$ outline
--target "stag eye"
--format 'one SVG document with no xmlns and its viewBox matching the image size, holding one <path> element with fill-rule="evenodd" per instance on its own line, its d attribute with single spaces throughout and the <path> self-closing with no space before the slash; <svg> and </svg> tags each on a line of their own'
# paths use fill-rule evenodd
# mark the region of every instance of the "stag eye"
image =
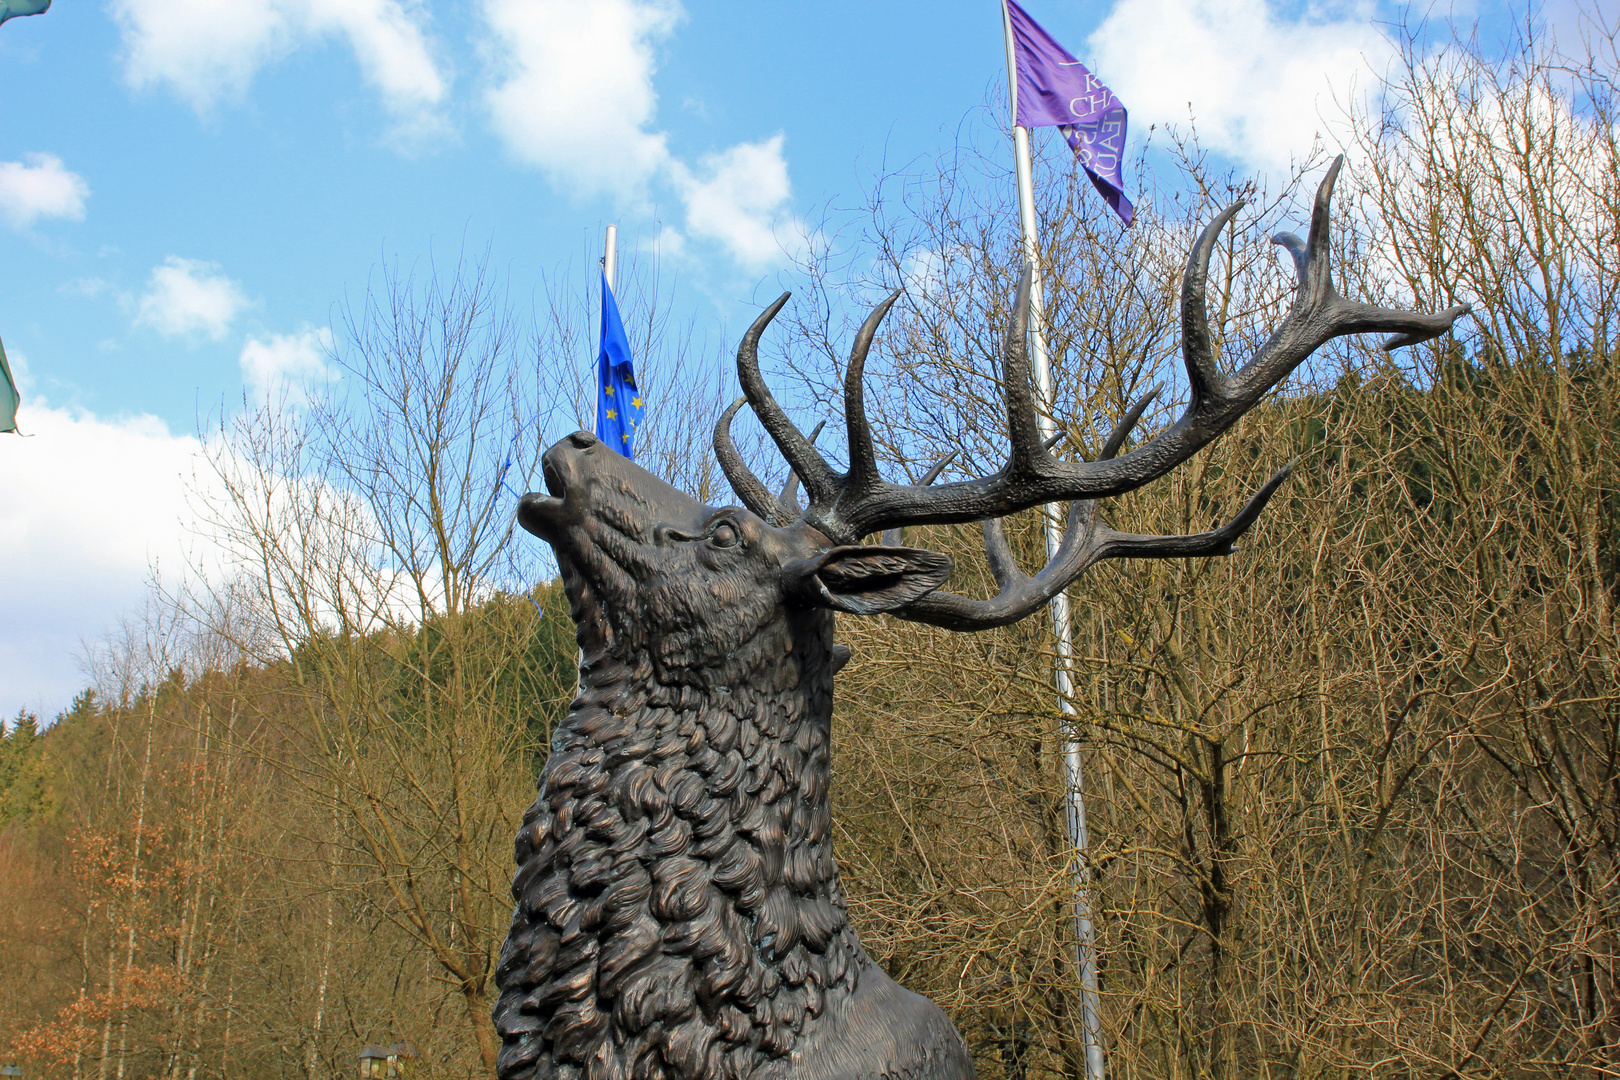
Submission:
<svg viewBox="0 0 1620 1080">
<path fill-rule="evenodd" d="M 732 525 L 723 523 L 716 527 L 711 536 L 711 541 L 715 546 L 722 547 L 735 546 L 739 540 L 738 532 Z"/>
</svg>

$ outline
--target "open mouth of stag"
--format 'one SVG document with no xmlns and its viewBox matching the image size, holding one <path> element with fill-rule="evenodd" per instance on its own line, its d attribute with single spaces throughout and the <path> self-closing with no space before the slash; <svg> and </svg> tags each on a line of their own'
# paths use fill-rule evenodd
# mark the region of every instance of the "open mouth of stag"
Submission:
<svg viewBox="0 0 1620 1080">
<path fill-rule="evenodd" d="M 567 469 L 560 453 L 580 432 L 546 450 L 542 458 L 542 472 L 547 493 L 528 492 L 519 499 L 517 514 L 519 524 L 527 531 L 549 542 L 553 537 L 553 527 L 558 523 L 566 504 L 568 488 Z"/>
</svg>

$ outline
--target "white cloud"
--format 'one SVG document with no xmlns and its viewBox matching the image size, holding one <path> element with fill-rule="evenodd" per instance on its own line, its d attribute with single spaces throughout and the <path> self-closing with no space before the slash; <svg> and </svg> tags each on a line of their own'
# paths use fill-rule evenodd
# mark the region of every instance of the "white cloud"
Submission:
<svg viewBox="0 0 1620 1080">
<path fill-rule="evenodd" d="M 323 329 L 288 335 L 274 335 L 264 340 L 253 338 L 245 344 L 239 360 L 243 381 L 256 401 L 302 404 L 307 400 L 306 388 L 311 384 L 331 378 L 335 375 L 326 362 L 332 343 L 331 331 Z"/>
<path fill-rule="evenodd" d="M 791 186 L 783 153 L 784 136 L 779 134 L 763 142 L 740 144 L 701 159 L 696 174 L 677 162 L 671 167 L 686 207 L 686 224 L 689 235 L 721 243 L 741 264 L 754 270 L 779 262 L 785 253 L 803 242 L 804 226 L 790 215 Z"/>
<path fill-rule="evenodd" d="M 24 154 L 25 162 L 0 162 L 0 214 L 15 228 L 24 228 L 40 218 L 63 218 L 82 221 L 84 215 L 84 201 L 91 191 L 83 178 L 64 167 L 60 157 L 47 153 Z"/>
<path fill-rule="evenodd" d="M 915 297 L 934 297 L 943 289 L 949 279 L 952 259 L 940 250 L 929 248 L 918 248 L 908 253 L 903 260 L 900 269 L 901 280 L 907 292 Z"/>
<path fill-rule="evenodd" d="M 446 93 L 446 81 L 433 60 L 423 26 L 426 18 L 416 5 L 407 6 L 398 0 L 305 0 L 311 29 L 317 33 L 339 32 L 348 38 L 366 78 L 380 91 L 387 106 L 398 115 L 419 114 L 439 104 Z"/>
<path fill-rule="evenodd" d="M 556 188 L 579 197 L 606 195 L 623 209 L 645 213 L 650 192 L 659 184 L 674 190 L 685 211 L 684 234 L 666 226 L 659 234 L 663 253 L 679 257 L 697 241 L 719 247 L 750 272 L 777 263 L 804 238 L 804 226 L 790 214 L 791 187 L 781 134 L 759 142 L 744 142 L 702 157 L 694 167 L 676 158 L 655 122 L 658 99 L 654 86 L 657 47 L 669 37 L 685 14 L 677 0 L 483 0 L 483 15 L 489 31 L 488 56 L 495 75 L 484 97 L 492 126 L 514 158 L 539 168 Z"/>
<path fill-rule="evenodd" d="M 299 47 L 333 36 L 344 38 L 356 56 L 364 76 L 398 120 L 412 127 L 430 126 L 446 91 L 446 80 L 435 62 L 425 30 L 426 12 L 417 0 L 163 0 L 112 0 L 112 12 L 119 25 L 125 49 L 125 79 L 136 88 L 164 84 L 202 113 L 221 101 L 241 98 L 259 69 Z"/>
<path fill-rule="evenodd" d="M 677 229 L 665 225 L 646 245 L 646 249 L 661 258 L 665 257 L 678 260 L 683 258 L 687 255 L 686 237 Z"/>
<path fill-rule="evenodd" d="M 671 34 L 683 11 L 675 0 L 484 0 L 483 13 L 493 39 L 488 49 L 498 77 L 485 96 L 494 128 L 516 159 L 540 167 L 559 188 L 604 191 L 626 200 L 639 198 L 646 183 L 665 168 L 668 158 L 666 135 L 649 129 L 658 101 L 651 81 L 655 68 L 654 46 Z"/>
<path fill-rule="evenodd" d="M 1598 44 L 1612 37 L 1612 31 L 1607 28 L 1613 24 L 1612 12 L 1606 25 L 1603 20 L 1603 3 L 1599 0 L 1541 0 L 1531 7 L 1535 17 L 1540 23 L 1543 32 L 1552 36 L 1559 51 L 1566 56 L 1577 57 L 1584 55 L 1590 44 Z"/>
<path fill-rule="evenodd" d="M 1119 0 L 1087 43 L 1096 71 L 1128 106 L 1134 131 L 1153 123 L 1185 126 L 1191 110 L 1202 145 L 1257 169 L 1284 169 L 1292 158 L 1304 158 L 1317 134 L 1330 135 L 1328 118 L 1339 115 L 1333 94 L 1345 94 L 1395 52 L 1374 23 L 1375 9 L 1363 0 L 1334 0 L 1306 7 L 1309 17 L 1294 19 L 1282 13 L 1297 9 L 1266 0 Z"/>
<path fill-rule="evenodd" d="M 136 322 L 150 326 L 165 335 L 174 336 L 200 331 L 214 340 L 222 339 L 246 301 L 236 284 L 222 274 L 216 264 L 169 255 L 163 265 L 153 268 L 147 291 L 139 300 Z"/>
<path fill-rule="evenodd" d="M 272 0 L 180 0 L 174 3 L 148 3 L 141 0 L 115 0 L 110 9 L 119 25 L 125 52 L 125 79 L 136 88 L 165 83 L 200 112 L 206 110 L 220 98 L 240 98 L 260 67 L 291 49 L 294 33 L 282 5 Z"/>
<path fill-rule="evenodd" d="M 0 594 L 0 715 L 13 716 L 22 705 L 51 714 L 87 683 L 75 659 L 84 640 L 96 637 L 142 600 L 151 561 L 177 568 L 183 563 L 185 499 L 182 475 L 188 473 L 201 446 L 195 438 L 174 435 L 160 419 L 149 416 L 110 421 L 82 411 L 47 408 L 25 398 L 19 419 L 29 438 L 0 436 L 7 466 L 0 470 L 0 545 L 11 571 Z"/>
</svg>

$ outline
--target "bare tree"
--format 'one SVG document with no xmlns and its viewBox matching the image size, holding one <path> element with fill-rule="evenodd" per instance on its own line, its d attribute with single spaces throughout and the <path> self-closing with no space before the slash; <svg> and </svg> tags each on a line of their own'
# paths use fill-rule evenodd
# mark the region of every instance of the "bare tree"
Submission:
<svg viewBox="0 0 1620 1080">
<path fill-rule="evenodd" d="M 254 617 L 253 632 L 238 637 L 259 663 L 284 674 L 296 718 L 283 765 L 309 805 L 324 808 L 299 822 L 322 855 L 307 885 L 334 887 L 400 929 L 462 1003 L 464 1023 L 484 1070 L 493 1070 L 495 1046 L 489 1019 L 489 978 L 508 901 L 504 849 L 552 719 L 572 689 L 572 673 L 558 671 L 551 648 L 565 614 L 498 591 L 499 574 L 511 574 L 509 472 L 524 475 L 537 452 L 538 366 L 521 348 L 523 336 L 483 264 L 462 262 L 447 276 L 414 277 L 390 270 L 380 288 L 345 313 L 345 338 L 332 354 L 340 378 L 302 412 L 272 401 L 228 423 L 209 449 L 213 475 L 200 486 L 217 539 L 234 558 L 227 587 Z"/>
</svg>

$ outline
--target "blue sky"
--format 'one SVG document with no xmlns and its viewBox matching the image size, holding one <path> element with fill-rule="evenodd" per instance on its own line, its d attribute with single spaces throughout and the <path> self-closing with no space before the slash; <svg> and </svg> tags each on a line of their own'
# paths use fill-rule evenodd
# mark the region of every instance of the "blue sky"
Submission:
<svg viewBox="0 0 1620 1080">
<path fill-rule="evenodd" d="M 619 222 L 627 245 L 655 246 L 680 318 L 727 342 L 753 317 L 757 297 L 793 285 L 786 250 L 824 208 L 854 205 L 880 161 L 894 168 L 948 147 L 964 117 L 1004 87 L 999 5 L 993 1 L 792 4 L 646 0 L 58 0 L 49 13 L 0 25 L 0 333 L 22 382 L 24 439 L 0 438 L 0 717 L 25 706 L 53 714 L 83 682 L 76 654 L 138 604 L 151 560 L 178 561 L 188 538 L 182 477 L 195 450 L 198 419 L 279 381 L 320 374 L 322 339 L 344 297 L 359 297 L 385 257 L 409 265 L 485 248 L 521 304 L 561 268 L 585 271 L 608 221 Z M 1027 0 L 1026 9 L 1108 81 L 1131 110 L 1132 134 L 1197 113 L 1205 144 L 1242 170 L 1277 169 L 1311 144 L 1331 85 L 1345 88 L 1391 54 L 1378 24 L 1395 11 L 1366 0 L 1291 5 L 1258 0 Z"/>
</svg>

